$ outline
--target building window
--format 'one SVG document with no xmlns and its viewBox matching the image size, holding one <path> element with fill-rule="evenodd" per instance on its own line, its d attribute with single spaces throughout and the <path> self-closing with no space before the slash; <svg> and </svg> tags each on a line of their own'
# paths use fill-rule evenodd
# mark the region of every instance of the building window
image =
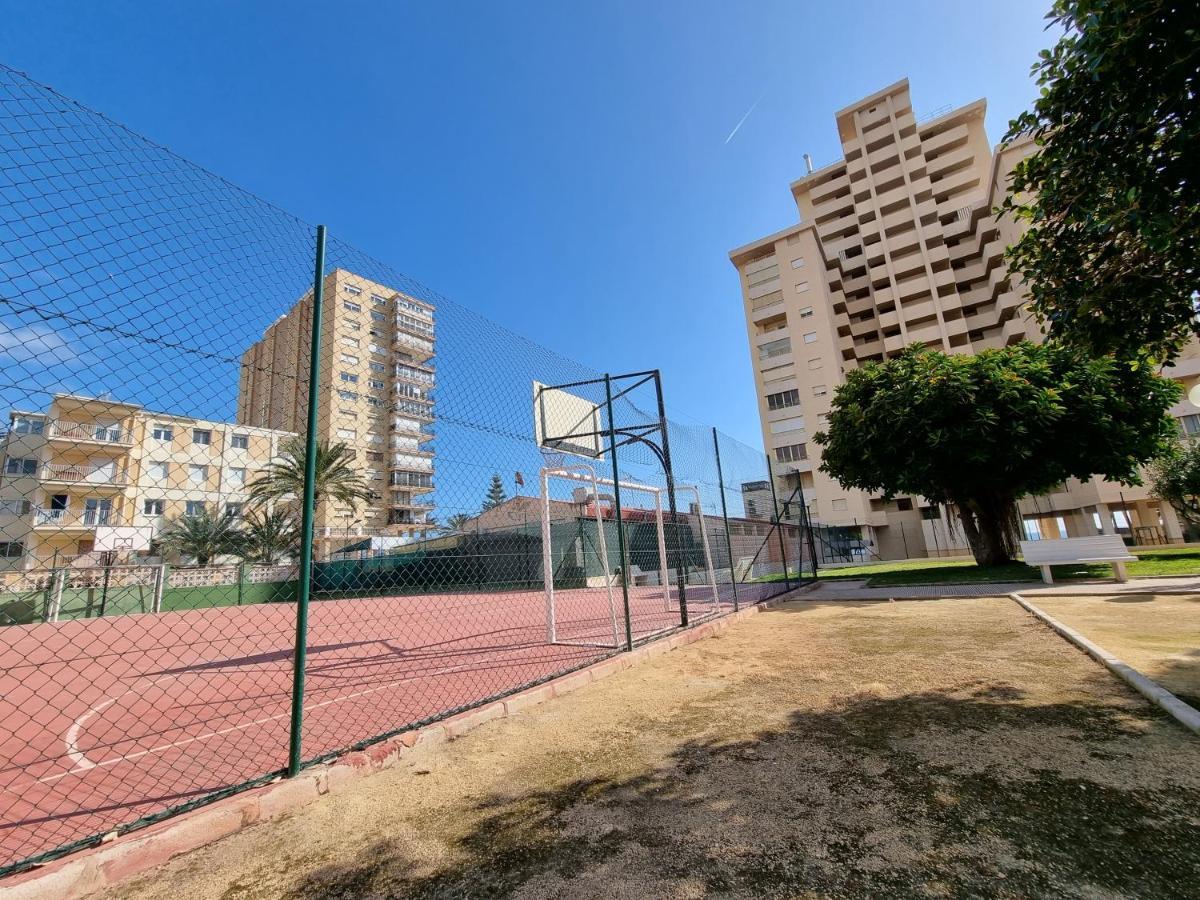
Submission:
<svg viewBox="0 0 1200 900">
<path fill-rule="evenodd" d="M 810 332 L 803 335 L 803 339 L 804 343 L 808 344 L 815 343 L 817 339 L 817 335 L 816 332 Z"/>
<path fill-rule="evenodd" d="M 153 461 L 148 464 L 148 475 L 152 480 L 163 481 L 167 480 L 169 471 L 169 463 L 164 461 Z"/>
<path fill-rule="evenodd" d="M 365 401 L 370 405 L 376 407 L 380 407 L 384 405 L 384 401 L 376 397 L 368 396 Z"/>
<path fill-rule="evenodd" d="M 248 450 L 248 435 L 236 433 L 232 435 L 231 442 L 232 449 Z"/>
<path fill-rule="evenodd" d="M 206 511 L 206 505 L 205 501 L 198 501 L 188 500 L 185 504 L 185 515 L 188 517 L 194 517 L 203 516 Z"/>
<path fill-rule="evenodd" d="M 171 442 L 173 439 L 173 427 L 169 425 L 156 423 L 153 427 L 152 432 L 153 439 L 164 442 Z"/>
<path fill-rule="evenodd" d="M 203 465 L 193 464 L 189 466 L 189 479 L 192 483 L 201 484 L 206 483 L 208 476 L 208 465 Z"/>
<path fill-rule="evenodd" d="M 379 322 L 387 322 L 387 316 L 382 312 L 376 310 L 372 310 L 370 314 L 373 320 Z"/>
<path fill-rule="evenodd" d="M 759 359 L 766 359 L 788 354 L 791 350 L 790 339 L 785 338 L 765 343 L 759 346 Z"/>
<path fill-rule="evenodd" d="M 385 348 L 379 345 L 372 342 L 369 347 L 372 353 L 375 353 L 383 355 L 387 352 Z"/>
<path fill-rule="evenodd" d="M 371 361 L 368 366 L 372 372 L 384 373 L 388 370 L 385 364 L 375 361 Z"/>
<path fill-rule="evenodd" d="M 897 501 L 897 507 L 899 511 L 912 511 L 913 505 L 911 498 L 899 498 Z"/>
<path fill-rule="evenodd" d="M 796 288 L 797 293 L 801 293 L 809 291 L 809 283 L 806 281 L 802 281 L 797 283 Z"/>
<path fill-rule="evenodd" d="M 44 420 L 39 418 L 33 418 L 21 416 L 17 416 L 12 419 L 11 430 L 17 434 L 33 434 L 37 435 L 44 433 Z"/>
<path fill-rule="evenodd" d="M 358 339 L 349 337 L 342 337 L 340 340 L 343 345 L 354 348 L 359 348 L 360 342 Z"/>
<path fill-rule="evenodd" d="M 162 499 L 145 499 L 143 502 L 143 515 L 150 517 L 155 517 L 162 516 L 165 511 L 165 501 Z"/>
<path fill-rule="evenodd" d="M 777 461 L 782 463 L 801 461 L 807 459 L 806 443 L 799 443 L 775 448 L 775 454 Z"/>
<path fill-rule="evenodd" d="M 1028 541 L 1038 541 L 1042 540 L 1042 536 L 1039 519 L 1035 518 L 1027 518 L 1022 520 L 1024 539 Z"/>
<path fill-rule="evenodd" d="M 356 438 L 357 434 L 356 429 L 350 429 L 342 428 L 337 430 L 337 437 L 344 439 L 351 440 Z"/>
<path fill-rule="evenodd" d="M 812 389 L 814 396 L 825 396 L 828 392 L 828 386 L 821 384 L 823 385 L 814 385 Z"/>
<path fill-rule="evenodd" d="M 338 390 L 338 395 L 340 399 L 352 402 L 357 401 L 359 395 L 355 392 L 347 390 Z"/>
<path fill-rule="evenodd" d="M 936 505 L 926 507 L 922 507 L 920 511 L 921 513 L 921 518 L 928 521 L 941 519 L 941 508 Z"/>
<path fill-rule="evenodd" d="M 812 317 L 814 314 L 814 308 L 810 306 L 799 309 L 799 318 L 804 319 Z"/>
<path fill-rule="evenodd" d="M 1200 433 L 1200 415 L 1195 414 L 1191 414 L 1180 417 L 1179 423 L 1183 434 L 1191 436 Z"/>
<path fill-rule="evenodd" d="M 10 458 L 6 460 L 5 470 L 5 474 L 10 475 L 33 475 L 36 473 L 38 464 L 37 460 L 33 458 Z"/>
<path fill-rule="evenodd" d="M 377 294 L 371 293 L 371 302 L 377 305 L 382 305 L 387 303 L 387 298 L 381 296 Z"/>
<path fill-rule="evenodd" d="M 239 487 L 245 485 L 247 469 L 243 467 L 233 467 L 229 469 L 229 480 L 231 485 Z"/>
<path fill-rule="evenodd" d="M 24 553 L 24 546 L 22 541 L 6 541 L 0 543 L 0 558 L 13 559 L 22 557 Z"/>
<path fill-rule="evenodd" d="M 359 312 L 362 308 L 360 304 L 344 299 L 343 304 L 344 309 L 353 312 Z"/>
<path fill-rule="evenodd" d="M 368 383 L 370 387 L 374 389 L 381 390 L 386 388 L 386 384 L 385 382 L 373 379 L 369 379 Z"/>
<path fill-rule="evenodd" d="M 831 509 L 835 511 L 846 511 L 848 508 L 847 500 L 844 498 L 838 498 L 831 501 Z"/>
<path fill-rule="evenodd" d="M 767 395 L 768 410 L 776 410 L 799 405 L 799 397 L 797 388 L 790 390 Z"/>
<path fill-rule="evenodd" d="M 339 376 L 341 381 L 351 383 L 356 383 L 360 380 L 358 375 L 345 372 L 341 372 Z"/>
<path fill-rule="evenodd" d="M 344 290 L 349 294 L 353 296 L 358 296 L 362 294 L 362 289 L 356 286 L 351 285 L 347 284 L 348 285 L 344 285 Z"/>
<path fill-rule="evenodd" d="M 799 269 L 804 267 L 805 263 L 804 259 L 802 258 L 796 258 L 791 261 L 791 267 L 794 269 Z"/>
<path fill-rule="evenodd" d="M 341 353 L 339 358 L 341 363 L 348 365 L 357 365 L 359 362 L 359 357 L 348 353 Z"/>
<path fill-rule="evenodd" d="M 243 510 L 243 503 L 227 503 L 225 507 L 226 513 L 230 518 L 237 519 L 242 518 Z"/>
<path fill-rule="evenodd" d="M 785 432 L 804 430 L 805 426 L 805 421 L 803 417 L 794 417 L 770 423 L 770 432 L 774 434 L 787 433 Z"/>
<path fill-rule="evenodd" d="M 206 429 L 193 429 L 193 434 L 192 443 L 198 445 L 202 445 L 206 446 L 211 444 L 211 431 Z"/>
</svg>

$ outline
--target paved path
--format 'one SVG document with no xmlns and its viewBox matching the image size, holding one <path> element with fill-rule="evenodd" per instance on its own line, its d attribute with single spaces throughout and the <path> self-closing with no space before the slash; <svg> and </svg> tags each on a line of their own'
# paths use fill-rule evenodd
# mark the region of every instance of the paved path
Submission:
<svg viewBox="0 0 1200 900">
<path fill-rule="evenodd" d="M 916 585 L 874 588 L 867 587 L 867 580 L 819 581 L 816 586 L 804 592 L 799 599 L 810 600 L 869 600 L 912 599 L 1001 595 L 1018 592 L 1026 596 L 1069 595 L 1115 595 L 1131 593 L 1200 593 L 1200 575 L 1145 578 L 1132 578 L 1124 584 L 1109 580 L 1070 580 L 1047 586 L 1039 582 L 971 583 L 961 584 Z"/>
</svg>

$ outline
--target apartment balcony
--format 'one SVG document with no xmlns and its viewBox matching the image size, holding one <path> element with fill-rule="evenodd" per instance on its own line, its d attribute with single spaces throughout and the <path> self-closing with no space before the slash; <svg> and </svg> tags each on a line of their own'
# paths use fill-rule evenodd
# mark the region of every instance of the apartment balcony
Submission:
<svg viewBox="0 0 1200 900">
<path fill-rule="evenodd" d="M 48 509 L 34 506 L 31 510 L 32 523 L 35 530 L 91 530 L 99 526 L 114 526 L 127 524 L 117 511 L 109 509 Z"/>
<path fill-rule="evenodd" d="M 397 509 L 429 510 L 433 510 L 435 506 L 434 502 L 412 498 L 405 500 L 397 499 L 393 497 L 388 503 L 389 507 Z"/>
<path fill-rule="evenodd" d="M 133 443 L 133 435 L 116 425 L 106 425 L 95 423 L 84 423 L 65 421 L 50 421 L 45 431 L 47 438 L 53 440 L 125 448 L 131 447 Z"/>
<path fill-rule="evenodd" d="M 418 362 L 423 362 L 435 356 L 435 345 L 432 339 L 412 335 L 398 329 L 393 339 L 393 347 L 398 351 L 409 355 Z"/>
<path fill-rule="evenodd" d="M 43 482 L 54 484 L 85 485 L 89 488 L 102 489 L 108 487 L 121 490 L 131 482 L 127 473 L 115 471 L 113 467 L 63 464 L 47 464 L 42 466 L 40 478 Z"/>
</svg>

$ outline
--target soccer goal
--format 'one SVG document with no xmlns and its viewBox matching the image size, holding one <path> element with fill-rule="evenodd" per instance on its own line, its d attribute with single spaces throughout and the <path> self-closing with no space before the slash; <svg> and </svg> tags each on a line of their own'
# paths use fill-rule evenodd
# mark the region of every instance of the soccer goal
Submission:
<svg viewBox="0 0 1200 900">
<path fill-rule="evenodd" d="M 548 466 L 541 470 L 543 571 L 548 643 L 615 648 L 621 646 L 620 609 L 616 593 L 623 578 L 634 608 L 659 597 L 664 613 L 672 610 L 672 571 L 669 567 L 662 500 L 664 489 L 651 485 L 623 480 L 618 482 L 598 476 L 590 464 L 581 462 Z M 581 541 L 577 541 L 578 568 L 582 571 L 583 587 L 560 592 L 555 585 L 557 551 L 552 524 L 552 499 L 550 485 L 556 480 L 585 484 L 584 490 L 574 492 L 573 502 L 586 508 L 589 503 L 596 530 L 595 555 L 589 560 L 584 555 Z M 630 519 L 643 522 L 651 515 L 654 527 L 657 568 L 644 570 L 626 559 L 615 566 L 610 565 L 605 525 L 605 499 L 609 501 L 608 514 L 616 522 L 611 496 L 603 493 L 602 488 L 621 491 L 624 520 L 618 527 L 628 527 Z M 708 587 L 704 601 L 711 604 L 714 612 L 719 610 L 719 595 L 706 530 L 701 515 L 700 534 Z M 598 587 L 605 590 L 608 629 L 601 636 L 595 617 L 580 613 L 581 602 Z M 652 505 L 640 507 L 629 503 L 631 493 L 649 495 Z M 700 493 L 693 485 L 683 485 L 675 490 L 695 496 L 696 507 L 700 509 Z M 685 583 L 693 566 L 685 563 L 682 567 Z M 560 597 L 564 594 L 570 609 L 565 615 Z M 594 575 L 587 575 L 589 561 L 593 561 Z"/>
</svg>

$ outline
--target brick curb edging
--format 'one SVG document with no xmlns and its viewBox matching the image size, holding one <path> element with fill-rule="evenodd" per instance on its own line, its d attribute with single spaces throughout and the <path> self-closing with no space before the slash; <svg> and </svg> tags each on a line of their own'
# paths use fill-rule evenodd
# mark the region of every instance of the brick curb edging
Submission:
<svg viewBox="0 0 1200 900">
<path fill-rule="evenodd" d="M 1148 700 L 1159 706 L 1185 727 L 1200 735 L 1200 711 L 1189 705 L 1106 650 L 1029 602 L 1018 593 L 1010 593 L 1009 597 L 1061 636 L 1099 662 Z"/>
<path fill-rule="evenodd" d="M 507 717 L 643 662 L 722 631 L 734 623 L 785 602 L 813 588 L 809 584 L 785 594 L 699 624 L 672 635 L 655 640 L 515 694 L 418 729 L 404 732 L 359 751 L 347 752 L 329 764 L 312 767 L 294 778 L 281 780 L 234 795 L 32 869 L 0 880 L 0 895 L 6 900 L 77 900 L 249 827 L 293 812 L 327 794 L 343 791 L 358 779 L 395 766 L 412 747 L 434 745 L 458 738 L 490 720 Z"/>
</svg>

